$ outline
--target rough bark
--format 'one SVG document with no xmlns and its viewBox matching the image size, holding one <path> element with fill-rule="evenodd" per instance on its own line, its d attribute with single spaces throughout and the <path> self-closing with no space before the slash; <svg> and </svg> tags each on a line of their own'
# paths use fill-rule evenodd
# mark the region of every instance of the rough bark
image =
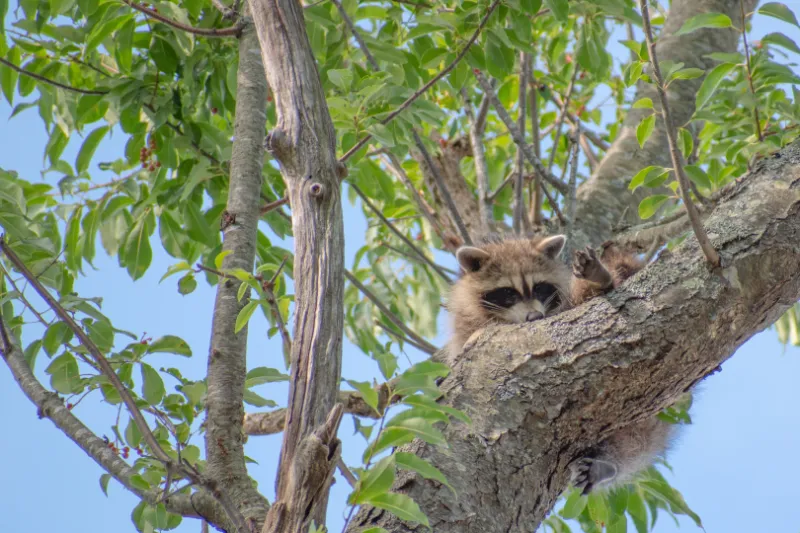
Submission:
<svg viewBox="0 0 800 533">
<path fill-rule="evenodd" d="M 259 39 L 268 82 L 274 96 L 278 120 L 268 139 L 268 147 L 279 161 L 291 204 L 295 254 L 295 312 L 290 389 L 277 484 L 277 501 L 284 502 L 290 497 L 291 474 L 295 457 L 304 438 L 325 422 L 336 401 L 340 380 L 343 319 L 344 228 L 340 202 L 341 192 L 335 154 L 335 134 L 306 32 L 301 5 L 295 0 L 249 0 Z M 324 522 L 326 500 L 315 504 L 314 516 L 318 524 Z"/>
<path fill-rule="evenodd" d="M 636 127 L 651 110 L 631 109 L 626 116 L 619 134 L 592 176 L 577 192 L 578 206 L 576 215 L 579 229 L 577 247 L 592 243 L 597 244 L 610 237 L 612 228 L 621 220 L 627 209 L 629 213 L 636 213 L 636 206 L 643 197 L 652 193 L 652 189 L 646 190 L 640 189 L 632 194 L 626 189 L 634 174 L 648 165 L 671 166 L 663 120 L 657 120 L 654 132 L 643 148 L 639 148 L 636 136 Z M 727 0 L 677 0 L 671 3 L 669 12 L 657 41 L 657 50 L 659 61 L 667 60 L 684 63 L 686 68 L 693 67 L 709 70 L 717 63 L 706 56 L 714 52 L 735 52 L 740 35 L 738 31 L 731 29 L 704 29 L 679 37 L 672 36 L 689 18 L 702 13 L 715 12 L 724 13 L 733 19 L 739 12 L 741 3 Z M 674 124 L 679 125 L 686 123 L 695 111 L 695 96 L 703 78 L 683 80 L 671 84 L 667 93 Z M 658 101 L 655 86 L 639 82 L 635 100 L 645 97 Z M 756 8 L 757 0 L 744 0 L 744 9 L 749 12 Z M 630 215 L 634 223 L 637 217 Z"/>
<path fill-rule="evenodd" d="M 235 334 L 235 323 L 239 312 L 246 302 L 237 300 L 239 283 L 230 279 L 220 279 L 214 309 L 208 366 L 207 416 L 206 425 L 207 474 L 214 479 L 238 506 L 245 519 L 262 519 L 268 507 L 266 499 L 258 493 L 248 475 L 244 459 L 242 422 L 243 418 L 243 397 L 246 372 L 246 354 L 247 326 Z M 253 27 L 249 26 L 243 33 L 239 41 L 239 55 L 237 100 L 227 206 L 222 218 L 223 250 L 231 252 L 224 260 L 223 269 L 240 268 L 251 273 L 254 264 L 260 197 L 266 116 L 267 90 L 263 67 L 258 50 L 258 41 Z"/>
<path fill-rule="evenodd" d="M 404 473 L 392 489 L 411 495 L 428 515 L 433 531 L 485 532 L 534 531 L 568 482 L 568 465 L 585 450 L 620 427 L 654 414 L 715 369 L 751 336 L 767 327 L 800 297 L 800 143 L 795 143 L 759 165 L 754 173 L 736 183 L 704 224 L 726 267 L 721 271 L 709 272 L 696 239 L 690 238 L 673 253 L 664 253 L 655 262 L 615 292 L 540 323 L 488 328 L 468 342 L 463 354 L 452 363 L 452 374 L 442 383 L 446 403 L 469 413 L 474 425 L 453 424 L 444 431 L 452 449 L 447 451 L 416 441 L 405 449 L 428 459 L 445 474 L 458 493 L 457 500 L 445 487 Z M 350 531 L 365 526 L 382 526 L 392 533 L 417 529 L 378 510 L 367 508 L 360 511 Z"/>
</svg>

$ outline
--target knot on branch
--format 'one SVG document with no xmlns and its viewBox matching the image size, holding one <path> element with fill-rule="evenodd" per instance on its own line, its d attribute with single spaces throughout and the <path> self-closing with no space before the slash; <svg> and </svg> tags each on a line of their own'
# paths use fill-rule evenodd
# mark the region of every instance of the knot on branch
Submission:
<svg viewBox="0 0 800 533">
<path fill-rule="evenodd" d="M 336 170 L 337 176 L 340 180 L 344 180 L 348 175 L 348 171 L 347 167 L 343 162 L 339 161 L 337 161 L 336 166 Z"/>
<path fill-rule="evenodd" d="M 264 145 L 266 150 L 275 157 L 280 160 L 286 157 L 290 150 L 289 138 L 283 130 L 276 128 L 268 133 L 265 139 L 265 143 Z"/>
<path fill-rule="evenodd" d="M 318 182 L 314 182 L 309 188 L 309 194 L 313 197 L 321 199 L 324 195 L 326 190 L 324 185 Z"/>
<path fill-rule="evenodd" d="M 341 441 L 336 437 L 343 414 L 342 404 L 335 404 L 326 421 L 303 439 L 296 452 L 289 470 L 289 479 L 284 492 L 268 512 L 262 533 L 308 531 L 317 504 L 325 497 L 338 461 L 341 455 Z"/>
</svg>

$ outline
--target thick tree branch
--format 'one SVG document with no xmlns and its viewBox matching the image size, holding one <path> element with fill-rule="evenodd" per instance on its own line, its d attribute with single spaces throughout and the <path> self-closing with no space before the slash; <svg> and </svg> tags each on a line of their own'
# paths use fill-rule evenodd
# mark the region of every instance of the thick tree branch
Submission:
<svg viewBox="0 0 800 533">
<path fill-rule="evenodd" d="M 218 482 L 240 506 L 240 510 L 247 520 L 262 520 L 268 506 L 266 499 L 253 487 L 245 463 L 242 433 L 243 399 L 246 370 L 246 356 L 247 326 L 235 334 L 236 317 L 247 302 L 237 300 L 239 284 L 236 280 L 222 279 L 218 285 L 211 328 L 210 349 L 208 359 L 205 441 L 207 457 L 207 474 Z M 267 90 L 264 68 L 258 50 L 258 41 L 254 28 L 250 25 L 242 34 L 239 40 L 238 84 L 228 197 L 226 212 L 233 222 L 223 227 L 223 250 L 230 252 L 223 261 L 222 269 L 240 268 L 247 272 L 252 272 L 255 258 L 257 227 L 260 216 L 260 198 L 265 124 L 266 120 Z"/>
<path fill-rule="evenodd" d="M 276 503 L 288 508 L 301 503 L 292 501 L 296 485 L 293 476 L 299 467 L 303 443 L 307 442 L 313 432 L 325 424 L 336 402 L 341 371 L 343 316 L 344 264 L 344 231 L 341 204 L 340 166 L 335 157 L 336 138 L 315 61 L 305 29 L 302 7 L 296 0 L 249 0 L 258 35 L 267 79 L 273 94 L 278 120 L 269 137 L 270 148 L 280 164 L 292 210 L 292 224 L 295 247 L 294 271 L 296 307 L 294 321 L 288 408 L 278 474 Z M 322 493 L 305 503 L 313 504 L 312 519 L 323 525 L 327 501 L 327 486 Z M 283 522 L 284 531 L 292 531 L 290 522 Z"/>
<path fill-rule="evenodd" d="M 403 448 L 429 460 L 445 474 L 458 493 L 458 499 L 413 474 L 399 476 L 394 489 L 409 495 L 424 509 L 435 532 L 498 532 L 535 530 L 567 484 L 569 464 L 618 428 L 653 415 L 714 370 L 751 336 L 766 328 L 800 297 L 800 247 L 800 143 L 794 143 L 773 158 L 761 162 L 756 171 L 732 188 L 705 222 L 712 241 L 726 261 L 721 276 L 707 270 L 698 242 L 689 239 L 673 252 L 665 254 L 617 290 L 570 311 L 524 326 L 493 326 L 474 337 L 451 363 L 452 372 L 441 386 L 448 404 L 472 416 L 472 426 L 453 423 L 444 432 L 451 449 L 445 451 L 418 441 Z M 416 530 L 398 519 L 365 507 L 351 525 L 351 532 L 366 526 L 382 526 L 392 533 Z"/>
<path fill-rule="evenodd" d="M 243 28 L 243 24 L 237 24 L 236 26 L 228 28 L 198 28 L 178 22 L 160 14 L 157 10 L 149 8 L 142 4 L 138 4 L 134 1 L 130 0 L 122 0 L 130 7 L 152 18 L 172 27 L 186 32 L 192 34 L 205 37 L 223 37 L 238 36 L 241 32 Z"/>
</svg>

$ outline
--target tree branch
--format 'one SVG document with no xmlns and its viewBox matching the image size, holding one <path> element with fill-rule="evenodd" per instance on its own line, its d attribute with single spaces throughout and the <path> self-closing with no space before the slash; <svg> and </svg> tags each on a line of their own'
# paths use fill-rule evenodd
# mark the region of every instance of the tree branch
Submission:
<svg viewBox="0 0 800 533">
<path fill-rule="evenodd" d="M 651 28 L 648 8 L 646 0 L 638 0 L 642 14 L 644 31 L 648 47 L 654 80 L 661 105 L 661 109 L 672 162 L 673 170 L 677 177 L 683 202 L 696 237 L 708 261 L 712 267 L 718 267 L 720 263 L 720 257 L 712 245 L 703 227 L 697 210 L 690 196 L 689 180 L 684 171 L 682 158 L 677 145 L 677 136 L 665 89 L 664 80 L 661 74 Z"/>
<path fill-rule="evenodd" d="M 523 139 L 521 133 L 509 116 L 507 111 L 499 100 L 494 90 L 484 75 L 479 70 L 473 70 L 474 74 L 484 92 L 489 98 L 498 115 L 510 133 L 515 143 L 519 146 L 526 158 L 536 170 L 543 176 L 546 181 L 564 195 L 567 191 L 567 187 L 554 176 L 544 165 L 538 157 L 533 153 L 530 145 L 526 144 Z"/>
<path fill-rule="evenodd" d="M 419 97 L 456 67 L 461 60 L 465 57 L 470 48 L 477 39 L 487 22 L 489 18 L 499 4 L 501 0 L 494 0 L 490 6 L 473 34 L 453 61 L 412 95 L 397 108 L 379 122 L 384 125 L 388 123 L 413 103 Z M 341 163 L 346 161 L 367 143 L 370 139 L 372 135 L 367 134 L 340 158 Z"/>
<path fill-rule="evenodd" d="M 288 408 L 277 479 L 276 504 L 290 510 L 301 503 L 291 499 L 296 496 L 295 476 L 306 445 L 319 427 L 327 427 L 337 397 L 341 373 L 344 276 L 344 232 L 341 202 L 340 164 L 336 160 L 336 137 L 307 34 L 301 5 L 295 0 L 250 0 L 250 5 L 261 48 L 267 78 L 275 103 L 277 122 L 269 137 L 270 148 L 280 164 L 292 210 L 292 225 L 295 247 L 294 263 L 295 306 Z M 327 484 L 320 494 L 308 494 L 305 503 L 313 506 L 309 518 L 324 525 L 327 502 Z M 294 533 L 291 522 L 282 522 L 285 531 Z M 339 442 L 334 439 L 323 440 L 326 447 Z M 318 463 L 307 467 L 327 468 L 326 464 Z"/>
<path fill-rule="evenodd" d="M 520 51 L 520 67 L 517 128 L 521 136 L 522 143 L 518 145 L 515 164 L 514 199 L 512 208 L 513 214 L 513 220 L 512 224 L 514 232 L 519 235 L 530 230 L 530 223 L 527 216 L 524 199 L 524 177 L 525 173 L 524 162 L 524 155 L 522 146 L 526 144 L 525 140 L 526 106 L 526 90 L 531 73 L 531 64 L 530 55 Z"/>
<path fill-rule="evenodd" d="M 0 56 L 0 64 L 4 65 L 21 74 L 32 78 L 43 83 L 50 85 L 76 93 L 90 95 L 104 95 L 109 92 L 105 90 L 91 90 L 83 89 L 64 84 L 50 79 L 17 66 Z"/>
<path fill-rule="evenodd" d="M 239 283 L 235 280 L 221 278 L 217 290 L 212 320 L 210 346 L 207 367 L 207 389 L 205 436 L 208 476 L 218 481 L 221 487 L 241 506 L 240 510 L 247 520 L 262 520 L 268 506 L 266 499 L 253 487 L 245 463 L 241 423 L 243 415 L 243 400 L 246 371 L 247 326 L 235 334 L 235 323 L 240 311 L 247 301 L 240 302 L 237 297 Z M 234 130 L 226 212 L 234 222 L 223 227 L 223 250 L 228 252 L 221 267 L 225 270 L 239 268 L 252 273 L 256 252 L 257 228 L 260 216 L 261 166 L 264 155 L 264 135 L 266 119 L 267 85 L 260 55 L 252 53 L 259 45 L 254 28 L 248 27 L 239 38 L 238 78 Z"/>
<path fill-rule="evenodd" d="M 123 0 L 123 2 L 132 8 L 172 27 L 195 35 L 207 37 L 220 37 L 239 36 L 243 28 L 243 24 L 238 24 L 233 27 L 216 29 L 218 28 L 198 28 L 178 22 L 158 13 L 157 11 L 136 3 L 131 0 Z"/>
<path fill-rule="evenodd" d="M 472 425 L 453 423 L 443 430 L 450 448 L 446 450 L 418 441 L 400 448 L 425 458 L 442 471 L 459 495 L 457 500 L 415 474 L 400 478 L 393 489 L 412 497 L 429 517 L 431 529 L 438 532 L 489 533 L 536 529 L 567 484 L 570 464 L 590 448 L 622 427 L 653 415 L 713 371 L 750 337 L 768 326 L 800 297 L 800 249 L 795 245 L 800 226 L 800 142 L 783 149 L 779 157 L 761 162 L 757 172 L 738 183 L 721 202 L 706 224 L 727 264 L 721 277 L 707 270 L 698 243 L 688 240 L 670 254 L 664 254 L 637 276 L 612 293 L 554 317 L 525 325 L 493 326 L 476 335 L 450 363 L 452 371 L 441 385 L 446 404 L 465 411 L 472 419 Z M 377 526 L 394 533 L 415 531 L 413 527 L 386 513 L 376 513 L 367 507 L 353 520 L 350 531 Z"/>
<path fill-rule="evenodd" d="M 383 302 L 365 286 L 349 271 L 345 269 L 344 273 L 347 280 L 349 281 L 373 303 L 381 312 L 384 316 L 406 335 L 422 348 L 422 350 L 431 355 L 435 353 L 438 349 L 405 325 L 395 314 L 391 312 Z"/>
</svg>

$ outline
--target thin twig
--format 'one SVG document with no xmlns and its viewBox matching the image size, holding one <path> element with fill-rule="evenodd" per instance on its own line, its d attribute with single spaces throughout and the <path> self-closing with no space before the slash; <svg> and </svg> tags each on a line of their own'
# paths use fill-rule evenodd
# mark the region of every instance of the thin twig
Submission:
<svg viewBox="0 0 800 533">
<path fill-rule="evenodd" d="M 750 90 L 754 99 L 754 120 L 756 132 L 759 141 L 763 141 L 763 135 L 760 123 L 757 95 L 754 87 L 751 66 L 751 61 L 746 29 L 746 17 L 743 0 L 740 0 L 741 18 L 742 26 L 741 30 L 746 59 L 747 76 Z"/>
<path fill-rule="evenodd" d="M 238 24 L 233 27 L 217 29 L 213 28 L 208 29 L 198 28 L 175 21 L 159 13 L 155 10 L 136 3 L 130 0 L 122 0 L 128 6 L 172 27 L 196 35 L 208 37 L 220 37 L 237 36 L 242 32 L 243 24 Z"/>
<path fill-rule="evenodd" d="M 471 245 L 472 241 L 468 230 L 464 222 L 441 174 L 434 164 L 432 157 L 425 146 L 416 130 L 412 128 L 412 134 L 416 148 L 420 152 L 434 179 L 441 195 L 450 213 L 450 215 L 458 230 L 464 243 Z"/>
<path fill-rule="evenodd" d="M 486 112 L 481 113 L 484 109 L 488 110 L 489 98 L 484 96 L 477 115 L 473 113 L 472 105 L 465 90 L 462 90 L 462 96 L 464 100 L 465 112 L 469 122 L 469 135 L 476 175 L 479 211 L 485 231 L 491 231 L 493 224 L 493 212 L 491 202 L 489 198 L 490 192 L 490 184 L 483 140 Z M 480 116 L 484 117 L 481 121 Z"/>
<path fill-rule="evenodd" d="M 446 242 L 445 235 L 445 231 L 438 219 L 431 210 L 419 191 L 415 187 L 408 175 L 402 167 L 401 163 L 393 153 L 386 151 L 381 154 L 383 159 L 386 164 L 388 169 L 403 183 L 410 192 L 421 213 L 431 225 L 433 229 L 443 242 Z"/>
<path fill-rule="evenodd" d="M 400 256 L 419 263 L 420 262 L 419 258 L 396 247 L 386 242 L 379 243 L 395 253 Z M 457 276 L 459 274 L 456 271 L 443 266 L 437 264 L 437 268 L 453 276 Z"/>
<path fill-rule="evenodd" d="M 494 192 L 490 193 L 488 199 L 489 203 L 493 202 L 506 186 L 507 186 L 513 181 L 516 176 L 516 172 L 512 170 L 504 179 Z"/>
<path fill-rule="evenodd" d="M 478 70 L 474 70 L 473 73 L 478 80 L 485 94 L 489 96 L 492 104 L 501 120 L 505 125 L 517 145 L 521 147 L 526 158 L 533 166 L 537 172 L 541 173 L 545 180 L 560 192 L 565 195 L 567 191 L 567 186 L 556 178 L 544 165 L 537 156 L 533 152 L 530 146 L 524 143 L 520 132 L 512 120 L 485 76 Z"/>
<path fill-rule="evenodd" d="M 50 85 L 80 94 L 93 95 L 104 95 L 108 93 L 108 91 L 102 90 L 90 90 L 78 88 L 55 81 L 17 66 L 0 56 L 0 63 L 16 71 L 21 74 L 28 76 L 41 82 Z"/>
<path fill-rule="evenodd" d="M 566 226 L 566 219 L 560 210 L 557 204 L 553 198 L 548 191 L 546 186 L 542 183 L 541 188 L 544 195 L 547 199 L 549 204 L 559 221 L 562 226 Z"/>
<path fill-rule="evenodd" d="M 262 281 L 261 285 L 266 295 L 267 301 L 275 317 L 276 323 L 282 339 L 283 348 L 285 357 L 289 357 L 292 352 L 292 342 L 291 337 L 282 316 L 281 310 L 275 294 L 273 290 L 275 283 L 284 267 L 289 256 L 285 256 L 271 279 L 267 281 Z"/>
<path fill-rule="evenodd" d="M 378 308 L 384 316 L 410 338 L 416 342 L 424 352 L 433 355 L 438 349 L 406 326 L 404 322 L 388 309 L 381 300 L 357 279 L 349 270 L 345 270 L 344 273 L 346 278 Z"/>
<path fill-rule="evenodd" d="M 10 339 L 8 331 L 6 328 L 4 320 L 2 306 L 0 306 L 0 339 L 2 339 L 3 344 L 0 348 L 0 354 L 4 359 L 8 357 L 9 353 L 13 346 Z"/>
<path fill-rule="evenodd" d="M 531 126 L 531 135 L 534 154 L 541 160 L 541 144 L 539 126 L 538 97 L 538 84 L 532 75 L 529 82 Z M 541 177 L 538 173 L 534 173 L 534 178 L 530 185 L 529 214 L 529 218 L 532 222 L 537 227 L 542 225 L 542 211 L 543 195 L 541 191 Z"/>
<path fill-rule="evenodd" d="M 554 163 L 558 151 L 558 147 L 564 122 L 567 115 L 570 102 L 579 70 L 577 63 L 574 63 L 573 73 L 567 88 L 560 110 L 556 125 L 555 134 L 551 153 L 548 164 L 548 169 L 551 169 Z"/>
<path fill-rule="evenodd" d="M 381 329 L 388 335 L 393 338 L 402 342 L 407 343 L 421 351 L 426 352 L 425 348 L 420 345 L 411 339 L 398 333 L 382 323 L 381 321 L 375 319 L 375 325 Z"/>
<path fill-rule="evenodd" d="M 585 125 L 582 125 L 582 131 L 584 136 L 598 148 L 604 151 L 608 151 L 610 147 L 610 144 L 599 137 L 592 131 L 586 128 Z M 563 101 L 554 90 L 549 91 L 551 101 L 560 108 L 563 106 Z M 581 122 L 579 118 L 568 111 L 567 111 L 565 115 L 568 122 L 573 126 Z"/>
<path fill-rule="evenodd" d="M 384 125 L 388 123 L 408 107 L 431 87 L 445 76 L 451 72 L 466 55 L 472 45 L 477 39 L 487 22 L 489 18 L 499 4 L 501 0 L 495 0 L 489 7 L 474 33 L 463 48 L 452 62 L 422 87 L 413 94 L 396 109 L 384 118 L 380 123 Z M 342 156 L 339 161 L 343 162 L 350 158 L 359 150 L 371 139 L 371 135 L 367 134 Z"/>
<path fill-rule="evenodd" d="M 569 181 L 569 193 L 566 198 L 567 236 L 567 242 L 571 242 L 574 228 L 576 223 L 575 216 L 577 200 L 576 202 L 577 176 L 580 132 L 579 126 L 576 126 L 573 132 Z"/>
<path fill-rule="evenodd" d="M 691 199 L 689 181 L 684 170 L 680 153 L 677 146 L 676 134 L 656 54 L 656 49 L 652 33 L 648 8 L 646 0 L 639 0 L 643 21 L 643 26 L 649 52 L 653 75 L 661 105 L 673 168 L 677 176 L 683 201 L 691 224 L 700 246 L 710 264 L 714 267 L 720 266 L 720 256 L 713 247 L 707 235 L 700 219 L 699 214 Z"/>
<path fill-rule="evenodd" d="M 405 244 L 426 264 L 429 266 L 446 281 L 450 283 L 450 278 L 430 259 L 409 239 L 393 225 L 369 199 L 366 195 L 357 185 L 350 183 L 349 186 L 357 193 L 368 208 Z"/>
<path fill-rule="evenodd" d="M 586 137 L 582 132 L 579 138 L 579 143 L 582 150 L 586 158 L 591 172 L 593 173 L 595 169 L 599 164 L 599 161 L 589 145 Z"/>
<path fill-rule="evenodd" d="M 355 25 L 346 12 L 339 0 L 331 0 L 337 9 L 340 15 L 345 22 L 350 31 L 357 42 L 362 52 L 375 71 L 381 70 L 376 60 L 369 50 L 365 42 L 360 34 L 357 30 Z"/>
<path fill-rule="evenodd" d="M 520 51 L 520 71 L 518 105 L 518 113 L 517 128 L 520 133 L 522 143 L 517 145 L 517 151 L 514 174 L 515 174 L 512 226 L 515 234 L 519 235 L 528 230 L 530 225 L 527 219 L 524 198 L 524 183 L 523 178 L 525 173 L 523 147 L 526 143 L 525 138 L 525 127 L 527 110 L 526 105 L 526 89 L 531 73 L 530 55 Z"/>
<path fill-rule="evenodd" d="M 266 204 L 260 208 L 260 216 L 263 216 L 271 211 L 284 205 L 288 203 L 288 197 L 284 197 L 279 199 L 272 202 Z"/>
<path fill-rule="evenodd" d="M 354 488 L 356 485 L 358 480 L 357 479 L 346 465 L 340 456 L 337 462 L 337 466 L 340 472 L 346 480 L 350 486 Z"/>
</svg>

